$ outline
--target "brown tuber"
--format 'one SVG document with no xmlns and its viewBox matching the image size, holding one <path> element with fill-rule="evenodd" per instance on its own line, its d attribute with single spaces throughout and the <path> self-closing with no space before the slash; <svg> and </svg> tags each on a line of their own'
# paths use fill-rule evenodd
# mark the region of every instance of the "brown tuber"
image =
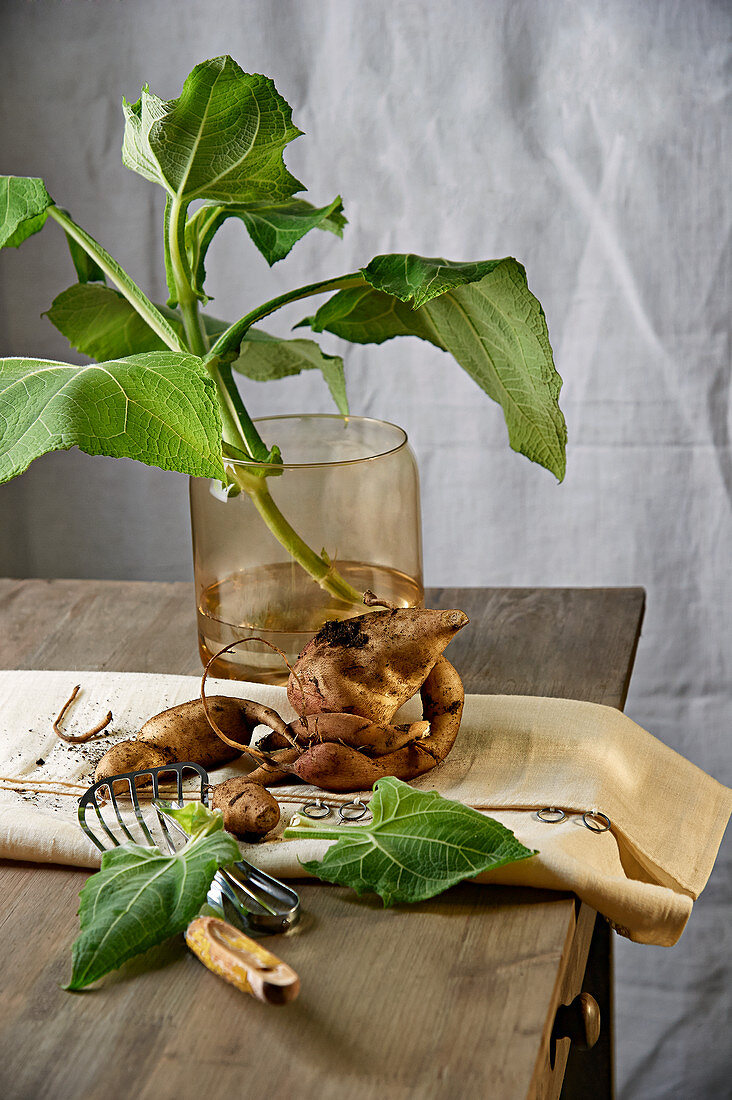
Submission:
<svg viewBox="0 0 732 1100">
<path fill-rule="evenodd" d="M 95 781 L 117 774 L 160 766 L 165 764 L 192 761 L 208 769 L 227 763 L 240 755 L 241 749 L 225 743 L 214 732 L 208 723 L 202 702 L 198 699 L 174 707 L 150 718 L 142 727 L 136 740 L 123 741 L 110 748 L 96 766 Z M 217 721 L 230 736 L 243 743 L 249 741 L 256 725 L 261 723 L 262 719 L 252 714 L 250 702 L 224 696 L 214 696 L 206 701 Z"/>
<path fill-rule="evenodd" d="M 204 673 L 201 687 L 203 707 L 212 729 L 228 745 L 238 747 L 259 765 L 247 779 L 265 785 L 298 779 L 330 792 L 347 792 L 370 789 L 378 779 L 388 774 L 407 781 L 432 769 L 448 755 L 459 730 L 465 694 L 458 672 L 441 654 L 451 639 L 469 620 L 460 610 L 441 611 L 412 608 L 393 608 L 346 620 L 326 623 L 299 655 L 288 680 L 288 698 L 300 716 L 286 727 L 275 711 L 259 719 L 273 731 L 254 746 L 221 730 L 205 693 L 206 678 L 215 654 Z M 420 691 L 424 718 L 410 724 L 392 725 L 398 707 Z"/>
<path fill-rule="evenodd" d="M 211 808 L 223 810 L 224 829 L 244 840 L 253 841 L 262 838 L 276 826 L 280 819 L 280 810 L 276 799 L 261 785 L 253 781 L 247 776 L 236 776 L 214 786 L 211 792 Z"/>
<path fill-rule="evenodd" d="M 293 766 L 294 773 L 305 782 L 331 792 L 347 792 L 370 789 L 378 779 L 390 774 L 380 763 L 379 759 L 370 759 L 356 750 L 340 744 L 323 742 L 304 751 Z"/>
<path fill-rule="evenodd" d="M 420 691 L 423 707 L 424 718 L 429 721 L 430 731 L 429 736 L 415 743 L 380 757 L 377 762 L 390 774 L 407 781 L 430 770 L 444 760 L 454 744 L 460 726 L 464 702 L 464 691 L 461 679 L 453 666 L 441 655 Z"/>
<path fill-rule="evenodd" d="M 347 712 L 381 723 L 390 723 L 399 708 L 418 691 L 446 646 L 468 620 L 464 612 L 457 610 L 442 611 L 416 608 L 400 608 L 392 610 L 374 612 L 348 620 L 328 622 L 306 646 L 298 658 L 288 682 L 288 698 L 295 710 L 302 714 Z"/>
<path fill-rule="evenodd" d="M 287 729 L 291 736 L 303 750 L 320 742 L 338 742 L 364 752 L 369 756 L 376 756 L 393 751 L 425 735 L 429 729 L 429 723 L 422 721 L 395 726 L 373 722 L 358 715 L 346 713 L 306 715 L 290 723 Z M 266 751 L 272 748 L 284 747 L 288 742 L 278 734 L 270 734 L 258 743 L 257 747 Z"/>
</svg>

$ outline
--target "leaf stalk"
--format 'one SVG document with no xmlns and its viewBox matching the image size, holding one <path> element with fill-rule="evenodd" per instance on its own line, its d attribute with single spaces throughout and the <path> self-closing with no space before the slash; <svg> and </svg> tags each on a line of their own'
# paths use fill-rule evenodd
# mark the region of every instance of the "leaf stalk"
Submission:
<svg viewBox="0 0 732 1100">
<path fill-rule="evenodd" d="M 67 212 L 58 206 L 53 205 L 49 207 L 49 215 L 93 258 L 104 273 L 164 343 L 173 351 L 183 352 L 187 350 L 178 336 L 162 315 L 144 293 L 103 248 L 73 220 Z"/>
<path fill-rule="evenodd" d="M 220 336 L 211 349 L 210 355 L 223 355 L 236 351 L 249 328 L 280 308 L 295 301 L 336 289 L 345 289 L 368 284 L 361 272 L 354 272 L 349 274 L 307 285 L 285 293 L 254 309 L 234 323 Z"/>
</svg>

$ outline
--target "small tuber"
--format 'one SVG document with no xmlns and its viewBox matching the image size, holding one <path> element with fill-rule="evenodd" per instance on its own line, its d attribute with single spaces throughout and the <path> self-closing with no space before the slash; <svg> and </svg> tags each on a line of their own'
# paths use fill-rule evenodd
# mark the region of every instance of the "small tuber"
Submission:
<svg viewBox="0 0 732 1100">
<path fill-rule="evenodd" d="M 247 776 L 236 776 L 214 786 L 211 792 L 211 808 L 223 810 L 224 829 L 244 840 L 249 841 L 260 839 L 274 828 L 280 820 L 280 810 L 276 799 L 261 785 L 253 781 Z"/>
</svg>

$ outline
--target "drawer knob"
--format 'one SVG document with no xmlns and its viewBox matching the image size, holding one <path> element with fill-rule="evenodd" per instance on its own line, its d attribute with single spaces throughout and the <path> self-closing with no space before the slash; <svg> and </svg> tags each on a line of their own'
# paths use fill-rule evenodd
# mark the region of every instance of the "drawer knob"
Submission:
<svg viewBox="0 0 732 1100">
<path fill-rule="evenodd" d="M 582 992 L 568 1005 L 560 1005 L 556 1014 L 552 1036 L 554 1040 L 569 1038 L 577 1050 L 590 1050 L 599 1038 L 601 1025 L 600 1010 L 596 1000 L 590 993 Z"/>
</svg>

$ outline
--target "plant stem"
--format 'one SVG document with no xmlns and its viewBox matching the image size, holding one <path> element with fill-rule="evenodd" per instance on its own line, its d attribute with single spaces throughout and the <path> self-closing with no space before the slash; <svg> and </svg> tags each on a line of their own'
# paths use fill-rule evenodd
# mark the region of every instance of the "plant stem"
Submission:
<svg viewBox="0 0 732 1100">
<path fill-rule="evenodd" d="M 198 310 L 198 303 L 195 297 L 191 300 L 185 300 L 179 296 L 179 305 L 187 341 L 190 351 L 194 354 L 202 358 L 206 355 L 208 348 L 205 334 L 202 327 Z"/>
<path fill-rule="evenodd" d="M 295 530 L 277 506 L 269 491 L 266 478 L 229 466 L 228 470 L 232 478 L 247 495 L 274 536 L 296 562 L 304 568 L 321 588 L 337 599 L 352 605 L 363 605 L 363 593 L 354 588 L 336 571 L 331 563 L 327 562 L 310 547 Z"/>
<path fill-rule="evenodd" d="M 187 340 L 191 353 L 204 358 L 208 349 L 208 343 L 201 324 L 198 308 L 198 300 L 192 286 L 192 278 L 187 259 L 181 245 L 184 239 L 186 207 L 178 196 L 171 200 L 169 214 L 167 243 L 172 273 Z"/>
<path fill-rule="evenodd" d="M 235 427 L 236 438 L 229 441 L 244 451 L 250 458 L 263 463 L 268 461 L 270 453 L 266 445 L 263 441 L 245 407 L 233 377 L 230 364 L 211 358 L 205 363 L 218 387 L 220 401 Z"/>
<path fill-rule="evenodd" d="M 182 352 L 187 350 L 173 329 L 153 304 L 114 259 L 84 230 L 76 224 L 66 211 L 52 204 L 49 208 L 49 213 L 63 228 L 97 263 L 104 273 L 114 284 L 150 327 L 171 350 Z"/>
<path fill-rule="evenodd" d="M 330 827 L 326 828 L 296 827 L 287 827 L 282 834 L 285 839 L 298 838 L 313 839 L 336 840 L 343 836 L 354 836 L 354 831 L 352 826 L 350 827 Z"/>
<path fill-rule="evenodd" d="M 343 283 L 343 279 L 308 286 L 281 296 L 249 314 L 227 330 L 206 356 L 207 342 L 202 328 L 189 264 L 181 248 L 186 208 L 177 197 L 170 204 L 167 241 L 170 263 L 178 301 L 190 350 L 204 359 L 207 368 L 217 385 L 225 444 L 262 465 L 251 473 L 229 465 L 229 475 L 247 494 L 274 536 L 296 562 L 301 565 L 322 588 L 336 598 L 349 604 L 362 604 L 362 594 L 341 577 L 329 562 L 315 552 L 298 534 L 277 507 L 267 487 L 264 465 L 270 457 L 270 452 L 257 430 L 245 407 L 233 378 L 230 363 L 222 360 L 220 347 L 224 346 L 226 352 L 237 350 L 243 336 L 254 320 L 267 315 L 286 303 Z M 344 277 L 347 284 L 362 282 L 364 277 L 357 275 Z"/>
<path fill-rule="evenodd" d="M 285 293 L 251 311 L 232 325 L 220 336 L 211 349 L 211 355 L 223 355 L 238 349 L 245 334 L 251 326 L 278 309 L 292 302 L 332 290 L 369 285 L 360 272 L 354 272 L 343 276 L 310 284 Z"/>
</svg>

